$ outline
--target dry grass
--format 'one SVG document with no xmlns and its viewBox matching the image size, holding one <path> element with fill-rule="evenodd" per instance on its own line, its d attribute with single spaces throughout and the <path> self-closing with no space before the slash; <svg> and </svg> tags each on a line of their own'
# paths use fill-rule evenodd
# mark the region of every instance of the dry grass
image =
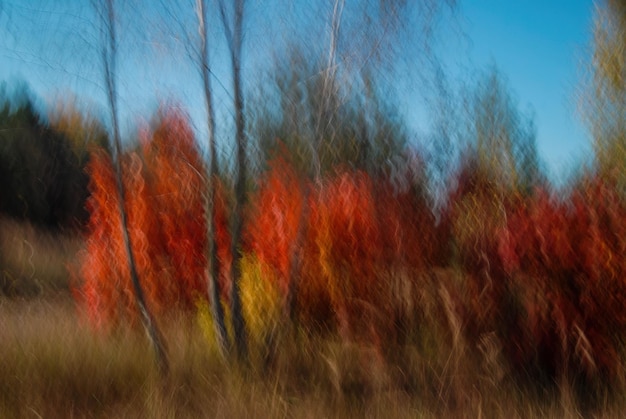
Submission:
<svg viewBox="0 0 626 419">
<path fill-rule="evenodd" d="M 426 351 L 411 342 L 381 355 L 372 345 L 343 343 L 330 338 L 312 338 L 302 334 L 291 338 L 275 354 L 271 362 L 252 362 L 246 366 L 228 365 L 206 343 L 195 319 L 182 316 L 173 317 L 161 324 L 167 340 L 171 371 L 167 377 L 159 376 L 145 335 L 132 330 L 119 330 L 108 336 L 98 335 L 80 321 L 71 298 L 56 298 L 22 300 L 0 300 L 0 396 L 0 417 L 148 417 L 153 418 L 196 417 L 455 417 L 581 417 L 571 392 L 563 389 L 551 398 L 538 398 L 517 388 L 500 373 L 493 373 L 497 360 L 473 361 L 460 344 L 438 353 Z M 604 417 L 619 416 L 619 403 L 613 402 L 592 413 Z"/>
<path fill-rule="evenodd" d="M 67 263 L 71 261 L 82 242 L 76 237 L 69 234 L 54 233 L 37 228 L 31 224 L 0 217 L 0 294 L 12 296 L 31 297 L 68 289 L 68 282 Z"/>
<path fill-rule="evenodd" d="M 363 340 L 358 343 L 342 341 L 334 336 L 312 336 L 304 330 L 289 331 L 277 336 L 275 349 L 267 356 L 266 347 L 251 347 L 254 356 L 247 366 L 222 361 L 211 342 L 207 342 L 199 317 L 172 315 L 160 323 L 166 339 L 171 370 L 167 378 L 159 375 L 146 337 L 136 330 L 122 329 L 107 336 L 95 333 L 82 321 L 68 292 L 64 268 L 77 244 L 74 239 L 37 232 L 30 227 L 9 223 L 1 230 L 4 272 L 24 272 L 25 266 L 32 267 L 28 275 L 22 275 L 20 289 L 36 289 L 26 297 L 13 295 L 0 297 L 0 418 L 23 417 L 140 417 L 144 418 L 249 417 L 347 418 L 376 417 L 578 417 L 583 416 L 620 417 L 624 403 L 619 397 L 599 403 L 593 410 L 581 412 L 573 392 L 565 381 L 552 392 L 543 394 L 539 386 L 522 389 L 510 376 L 500 354 L 500 344 L 494 334 L 482 336 L 474 349 L 462 338 L 460 320 L 451 308 L 450 296 L 443 287 L 428 290 L 419 298 L 424 314 L 420 326 L 402 342 L 380 348 Z M 30 251 L 25 253 L 11 248 L 11 243 L 24 244 Z"/>
<path fill-rule="evenodd" d="M 359 400 L 357 395 L 339 393 L 334 381 L 345 378 L 336 369 L 345 367 L 337 362 L 349 354 L 350 348 L 341 354 L 330 344 L 319 357 L 312 352 L 297 353 L 291 349 L 279 362 L 283 364 L 272 369 L 258 369 L 253 366 L 233 367 L 221 361 L 217 353 L 211 351 L 194 322 L 184 318 L 172 319 L 164 328 L 169 346 L 171 373 L 165 379 L 157 373 L 147 341 L 142 334 L 126 330 L 107 337 L 98 336 L 77 320 L 71 300 L 59 298 L 54 300 L 0 301 L 0 310 L 3 326 L 0 332 L 0 417 L 254 417 L 324 417 L 373 415 L 386 417 L 389 412 L 397 412 L 399 416 L 414 417 L 407 397 L 396 392 L 373 393 L 370 401 Z"/>
<path fill-rule="evenodd" d="M 108 337 L 97 335 L 78 320 L 70 297 L 0 301 L 0 417 L 152 417 L 156 418 L 191 417 L 442 417 L 577 417 L 582 416 L 570 391 L 562 391 L 551 398 L 538 398 L 517 388 L 511 382 L 492 372 L 493 365 L 473 362 L 460 345 L 441 353 L 428 355 L 417 346 L 409 343 L 382 357 L 374 347 L 300 335 L 281 346 L 270 364 L 256 363 L 243 367 L 226 364 L 204 339 L 198 325 L 192 318 L 173 317 L 162 325 L 167 340 L 171 371 L 168 377 L 159 377 L 146 337 L 136 331 L 120 330 Z M 591 413 L 604 417 L 619 416 L 619 403 L 612 402 Z"/>
</svg>

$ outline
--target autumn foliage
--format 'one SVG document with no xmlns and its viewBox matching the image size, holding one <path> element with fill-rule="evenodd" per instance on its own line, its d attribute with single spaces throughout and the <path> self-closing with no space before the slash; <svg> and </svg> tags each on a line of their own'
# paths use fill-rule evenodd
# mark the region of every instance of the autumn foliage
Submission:
<svg viewBox="0 0 626 419">
<path fill-rule="evenodd" d="M 262 341 L 289 311 L 285 309 L 290 292 L 295 292 L 296 309 L 291 320 L 313 333 L 336 333 L 346 340 L 361 340 L 381 346 L 404 339 L 413 330 L 424 330 L 426 319 L 437 319 L 431 326 L 446 329 L 452 342 L 463 338 L 470 348 L 479 348 L 487 337 L 498 342 L 509 369 L 520 376 L 548 378 L 566 375 L 615 383 L 623 379 L 622 341 L 626 331 L 626 260 L 626 207 L 612 181 L 591 174 L 563 196 L 538 185 L 530 194 L 501 184 L 470 160 L 462 168 L 445 207 L 435 215 L 419 180 L 419 161 L 391 175 L 343 167 L 319 179 L 301 178 L 285 150 L 275 153 L 250 194 L 244 229 L 241 293 L 250 334 Z M 207 299 L 206 221 L 204 217 L 205 168 L 185 116 L 175 113 L 163 113 L 154 128 L 141 134 L 141 149 L 122 155 L 130 238 L 149 307 L 159 316 L 173 309 L 192 310 Z M 76 295 L 91 322 L 105 328 L 137 317 L 121 233 L 118 199 L 111 158 L 103 149 L 92 153 L 88 171 L 90 177 L 89 222 L 85 246 L 76 273 Z M 230 249 L 228 189 L 220 182 L 216 198 L 217 244 L 223 268 L 220 277 L 223 302 L 228 301 L 230 290 Z"/>
<path fill-rule="evenodd" d="M 624 278 L 624 235 L 626 208 L 618 196 L 615 187 L 603 179 L 591 177 L 580 184 L 567 200 L 560 200 L 541 189 L 532 199 L 519 202 L 509 215 L 506 228 L 501 231 L 499 254 L 517 290 L 516 294 L 523 315 L 517 322 L 519 336 L 514 336 L 514 361 L 528 360 L 537 347 L 543 348 L 543 362 L 558 370 L 572 368 L 590 377 L 599 373 L 606 378 L 617 379 L 622 366 L 621 341 L 626 326 L 623 305 L 626 289 Z"/>
<path fill-rule="evenodd" d="M 192 132 L 184 116 L 176 113 L 163 113 L 154 129 L 142 133 L 141 151 L 126 152 L 122 157 L 122 167 L 129 234 L 139 275 L 149 306 L 155 313 L 160 314 L 172 309 L 192 309 L 198 299 L 206 298 L 207 288 L 205 251 L 207 231 L 204 215 L 204 169 Z M 123 245 L 119 201 L 111 157 L 103 150 L 93 151 L 88 168 L 91 195 L 87 204 L 90 215 L 85 248 L 81 255 L 77 277 L 79 286 L 77 295 L 93 323 L 107 326 L 126 319 L 135 320 L 137 315 L 126 252 Z M 218 186 L 215 216 L 217 221 L 219 249 L 226 269 L 229 265 L 230 257 L 226 250 L 229 246 L 225 199 Z"/>
</svg>

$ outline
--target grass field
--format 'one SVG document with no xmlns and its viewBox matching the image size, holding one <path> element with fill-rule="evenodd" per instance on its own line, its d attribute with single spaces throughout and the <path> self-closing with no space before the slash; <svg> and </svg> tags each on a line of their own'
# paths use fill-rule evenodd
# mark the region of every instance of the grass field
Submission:
<svg viewBox="0 0 626 419">
<path fill-rule="evenodd" d="M 167 340 L 171 367 L 170 375 L 162 378 L 156 369 L 148 343 L 142 334 L 132 330 L 118 331 L 111 337 L 98 336 L 78 320 L 72 300 L 64 296 L 26 300 L 0 300 L 0 317 L 3 323 L 0 334 L 0 417 L 272 417 L 441 417 L 575 417 L 579 415 L 575 404 L 565 391 L 556 392 L 551 402 L 526 394 L 503 381 L 497 383 L 481 369 L 474 366 L 453 350 L 441 359 L 444 365 L 423 358 L 411 345 L 397 349 L 397 365 L 379 360 L 374 348 L 323 340 L 307 341 L 302 337 L 299 344 L 282 348 L 271 366 L 250 365 L 234 367 L 225 363 L 203 338 L 197 324 L 185 318 L 172 319 L 164 328 Z M 602 416 L 620 416 L 617 406 L 604 406 L 597 412 Z"/>
<path fill-rule="evenodd" d="M 583 410 L 566 380 L 551 389 L 531 385 L 522 388 L 509 375 L 499 356 L 497 342 L 483 338 L 480 358 L 476 358 L 461 339 L 447 339 L 444 334 L 416 335 L 403 345 L 379 350 L 375 345 L 341 341 L 331 336 L 314 336 L 298 330 L 284 334 L 270 357 L 256 356 L 246 365 L 224 362 L 203 331 L 201 322 L 194 316 L 172 315 L 160 321 L 166 339 L 171 370 L 167 376 L 159 375 L 148 340 L 141 331 L 122 328 L 110 334 L 95 333 L 81 317 L 67 288 L 67 277 L 62 272 L 78 244 L 73 239 L 41 232 L 10 222 L 2 231 L 3 274 L 13 279 L 11 291 L 0 297 L 0 417 L 52 418 L 57 417 L 131 417 L 165 418 L 206 417 L 407 417 L 577 417 L 581 416 L 620 417 L 624 404 L 620 397 L 599 401 L 590 410 Z M 19 253 L 14 243 L 27 243 L 28 252 Z"/>
</svg>

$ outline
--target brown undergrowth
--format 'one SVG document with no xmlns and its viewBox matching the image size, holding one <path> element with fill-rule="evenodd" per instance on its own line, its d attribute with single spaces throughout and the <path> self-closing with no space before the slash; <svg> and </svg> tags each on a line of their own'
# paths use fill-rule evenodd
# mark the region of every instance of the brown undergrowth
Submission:
<svg viewBox="0 0 626 419">
<path fill-rule="evenodd" d="M 159 376 L 146 337 L 137 331 L 121 328 L 107 336 L 97 334 L 77 316 L 74 303 L 68 295 L 26 300 L 3 298 L 0 303 L 0 416 L 5 417 L 326 417 L 576 417 L 589 413 L 601 416 L 617 416 L 622 406 L 621 400 L 614 397 L 595 404 L 593 411 L 585 411 L 578 401 L 570 381 L 564 380 L 550 389 L 542 386 L 522 387 L 511 377 L 501 356 L 501 344 L 495 334 L 482 336 L 478 348 L 472 348 L 460 333 L 456 338 L 450 329 L 434 327 L 433 323 L 424 322 L 420 333 L 408 336 L 402 344 L 391 345 L 383 349 L 363 341 L 350 343 L 334 337 L 293 330 L 280 336 L 272 357 L 253 357 L 247 365 L 237 365 L 224 361 L 205 339 L 197 319 L 182 315 L 171 315 L 161 323 L 168 344 L 171 372 L 167 377 Z"/>
</svg>

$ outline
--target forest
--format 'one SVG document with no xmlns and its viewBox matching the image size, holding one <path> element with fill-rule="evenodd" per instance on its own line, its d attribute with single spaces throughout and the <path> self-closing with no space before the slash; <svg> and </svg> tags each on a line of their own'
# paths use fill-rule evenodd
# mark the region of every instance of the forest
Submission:
<svg viewBox="0 0 626 419">
<path fill-rule="evenodd" d="M 361 9 L 345 0 L 327 2 L 326 37 L 317 50 L 296 38 L 256 82 L 241 79 L 246 55 L 245 19 L 259 10 L 245 0 L 197 0 L 192 30 L 179 21 L 191 63 L 197 67 L 204 104 L 206 131 L 199 130 L 185 105 L 169 97 L 127 133 L 122 129 L 117 66 L 124 32 L 117 32 L 118 1 L 93 1 L 105 103 L 102 113 L 92 112 L 70 94 L 53 104 L 43 102 L 25 84 L 3 83 L 0 99 L 0 417 L 243 417 L 403 417 L 478 416 L 563 417 L 619 415 L 625 405 L 626 365 L 626 7 L 618 0 L 599 2 L 595 8 L 590 75 L 584 101 L 584 117 L 592 138 L 592 164 L 581 164 L 565 183 L 555 187 L 538 154 L 533 116 L 521 110 L 504 74 L 493 64 L 458 97 L 439 85 L 433 146 L 428 150 L 416 143 L 385 76 L 405 49 L 398 47 L 410 28 L 429 34 L 437 17 L 456 13 L 456 1 L 369 2 Z M 231 87 L 226 99 L 216 96 L 211 47 L 216 25 L 222 34 Z M 418 29 L 402 19 L 413 6 L 424 19 Z M 347 43 L 345 34 L 367 23 L 367 37 Z"/>
</svg>

